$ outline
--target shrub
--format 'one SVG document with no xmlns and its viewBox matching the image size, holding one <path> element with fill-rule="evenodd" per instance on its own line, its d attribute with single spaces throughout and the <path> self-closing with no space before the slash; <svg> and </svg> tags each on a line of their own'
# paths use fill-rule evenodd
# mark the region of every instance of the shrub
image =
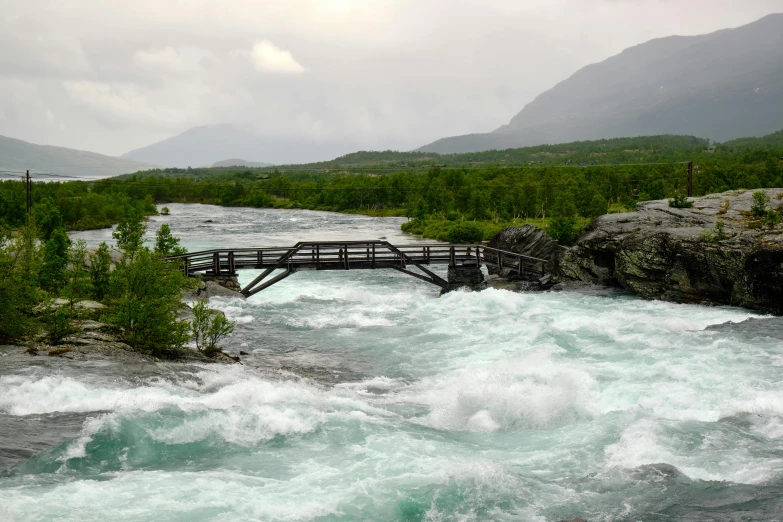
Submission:
<svg viewBox="0 0 783 522">
<path fill-rule="evenodd" d="M 102 242 L 97 250 L 89 256 L 90 262 L 89 272 L 92 284 L 93 292 L 93 296 L 99 301 L 103 299 L 107 292 L 109 287 L 109 281 L 111 269 L 111 259 L 108 246 L 105 242 Z"/>
<path fill-rule="evenodd" d="M 476 223 L 470 222 L 461 222 L 451 226 L 447 234 L 447 241 L 454 243 L 471 243 L 483 241 L 484 231 L 482 227 Z"/>
<path fill-rule="evenodd" d="M 755 217 L 765 217 L 767 213 L 767 206 L 770 202 L 770 198 L 765 191 L 758 191 L 753 194 L 754 203 L 751 207 L 751 214 Z"/>
<path fill-rule="evenodd" d="M 778 213 L 772 210 L 768 210 L 764 217 L 764 225 L 770 229 L 775 228 L 780 221 L 781 217 Z"/>
<path fill-rule="evenodd" d="M 211 357 L 222 351 L 218 344 L 221 339 L 229 335 L 233 332 L 235 326 L 234 322 L 228 320 L 223 312 L 208 308 L 207 300 L 200 300 L 193 308 L 194 319 L 191 324 L 191 331 L 198 350 L 208 356 Z"/>
<path fill-rule="evenodd" d="M 161 214 L 166 216 L 170 214 L 170 210 L 167 206 L 163 206 L 161 210 Z"/>
<path fill-rule="evenodd" d="M 687 196 L 681 195 L 678 191 L 673 198 L 669 200 L 669 207 L 674 208 L 690 208 L 693 206 L 693 202 L 688 200 Z"/>
<path fill-rule="evenodd" d="M 576 220 L 572 217 L 566 217 L 558 216 L 552 219 L 551 219 L 546 232 L 555 240 L 562 244 L 569 245 L 573 243 L 578 236 L 578 231 L 576 225 Z"/>
<path fill-rule="evenodd" d="M 715 224 L 713 230 L 710 232 L 704 232 L 702 235 L 702 239 L 708 242 L 712 243 L 716 243 L 725 239 L 727 236 L 725 232 L 725 223 L 719 219 Z"/>
</svg>

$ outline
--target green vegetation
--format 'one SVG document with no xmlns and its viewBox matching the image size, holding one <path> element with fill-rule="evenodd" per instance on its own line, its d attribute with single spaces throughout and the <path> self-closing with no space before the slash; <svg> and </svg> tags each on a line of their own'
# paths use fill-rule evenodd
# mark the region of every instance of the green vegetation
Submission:
<svg viewBox="0 0 783 522">
<path fill-rule="evenodd" d="M 143 245 L 144 224 L 137 218 L 119 224 L 113 236 L 123 251 L 122 259 L 111 273 L 106 299 L 111 311 L 106 318 L 108 322 L 118 328 L 124 341 L 136 350 L 158 357 L 175 358 L 189 338 L 189 323 L 178 319 L 179 312 L 183 307 L 181 300 L 182 291 L 191 283 L 178 267 L 166 261 L 162 252 L 154 251 Z"/>
<path fill-rule="evenodd" d="M 728 237 L 725 231 L 725 223 L 719 219 L 715 224 L 713 230 L 709 232 L 704 232 L 702 235 L 702 239 L 707 242 L 712 243 L 717 243 L 727 238 Z"/>
<path fill-rule="evenodd" d="M 763 191 L 758 191 L 753 194 L 754 203 L 751 207 L 751 214 L 755 217 L 764 217 L 767 213 L 767 205 L 769 204 L 770 200 L 769 196 Z"/>
<path fill-rule="evenodd" d="M 177 266 L 163 259 L 167 253 L 184 251 L 165 225 L 159 230 L 156 250 L 143 245 L 144 225 L 139 215 L 119 224 L 113 236 L 122 250 L 122 257 L 113 268 L 108 246 L 104 243 L 89 256 L 90 266 L 86 266 L 87 252 L 84 241 L 71 242 L 61 227 L 53 230 L 47 240 L 33 218 L 14 235 L 6 229 L 0 233 L 0 342 L 34 341 L 44 339 L 57 342 L 74 331 L 73 321 L 85 314 L 73 305 L 80 300 L 91 298 L 101 300 L 108 306 L 99 318 L 115 328 L 121 338 L 135 350 L 153 356 L 166 358 L 177 357 L 190 336 L 190 324 L 177 318 L 182 307 L 181 294 L 193 284 Z M 226 326 L 218 321 L 218 336 L 214 339 L 227 335 Z M 55 298 L 66 298 L 67 305 L 54 304 Z"/>
<path fill-rule="evenodd" d="M 693 207 L 693 202 L 691 201 L 685 196 L 677 192 L 672 199 L 670 199 L 668 203 L 670 208 L 689 208 Z"/>
<path fill-rule="evenodd" d="M 218 345 L 219 341 L 232 333 L 236 324 L 228 320 L 223 312 L 208 308 L 207 300 L 200 300 L 193 308 L 194 319 L 191 324 L 191 330 L 193 338 L 199 351 L 211 358 L 223 350 Z"/>
<path fill-rule="evenodd" d="M 783 146 L 778 138 L 783 132 L 760 138 L 750 138 L 712 147 L 704 140 L 687 136 L 658 136 L 592 141 L 466 154 L 442 155 L 419 152 L 358 152 L 327 162 L 279 167 L 243 168 L 163 169 L 92 182 L 34 184 L 34 214 L 48 232 L 58 227 L 58 212 L 65 228 L 91 228 L 155 213 L 154 203 L 190 202 L 262 208 L 295 208 L 409 217 L 402 229 L 441 240 L 459 237 L 488 239 L 502 227 L 530 223 L 540 226 L 565 243 L 570 243 L 589 220 L 608 212 L 632 211 L 638 201 L 671 198 L 674 206 L 689 204 L 682 194 L 686 186 L 686 160 L 694 161 L 694 191 L 696 195 L 742 188 L 749 189 L 783 186 Z M 24 220 L 24 188 L 21 182 L 0 182 L 0 201 L 9 204 L 0 208 L 0 223 L 17 228 Z M 158 252 L 170 251 L 177 246 L 160 244 Z"/>
</svg>

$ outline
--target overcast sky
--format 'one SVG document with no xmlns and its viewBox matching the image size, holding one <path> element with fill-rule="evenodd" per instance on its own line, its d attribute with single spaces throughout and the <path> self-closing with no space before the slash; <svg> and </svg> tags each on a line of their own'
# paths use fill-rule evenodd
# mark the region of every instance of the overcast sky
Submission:
<svg viewBox="0 0 783 522">
<path fill-rule="evenodd" d="M 584 66 L 651 39 L 674 34 L 693 35 L 746 24 L 772 12 L 783 12 L 783 0 L 263 0 L 0 0 L 0 134 L 38 143 L 65 146 L 116 155 L 169 137 L 197 125 L 231 122 L 254 127 L 261 134 L 349 139 L 362 142 L 368 148 L 414 148 L 444 136 L 491 131 L 506 122 L 534 97 Z"/>
</svg>

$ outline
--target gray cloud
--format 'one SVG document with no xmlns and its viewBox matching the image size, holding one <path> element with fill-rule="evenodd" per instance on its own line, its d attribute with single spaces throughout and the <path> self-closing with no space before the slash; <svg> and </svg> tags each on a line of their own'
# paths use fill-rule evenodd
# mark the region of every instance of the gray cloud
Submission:
<svg viewBox="0 0 783 522">
<path fill-rule="evenodd" d="M 269 2 L 246 0 L 167 2 L 156 0 L 121 2 L 101 0 L 31 0 L 25 3 L 0 1 L 0 134 L 36 142 L 120 154 L 198 125 L 230 122 L 252 127 L 262 135 L 351 141 L 367 148 L 413 148 L 443 136 L 492 130 L 505 123 L 535 96 L 582 67 L 649 39 L 675 34 L 696 34 L 748 23 L 768 13 L 783 11 L 783 0 L 689 0 L 451 0 L 385 1 L 338 0 Z"/>
</svg>

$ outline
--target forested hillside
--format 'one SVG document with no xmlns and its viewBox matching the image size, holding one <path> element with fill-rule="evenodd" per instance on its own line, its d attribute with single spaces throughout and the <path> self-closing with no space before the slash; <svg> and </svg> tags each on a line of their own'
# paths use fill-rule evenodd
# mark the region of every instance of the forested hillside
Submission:
<svg viewBox="0 0 783 522">
<path fill-rule="evenodd" d="M 64 224 L 72 228 L 102 227 L 135 213 L 155 213 L 153 202 L 195 202 L 231 206 L 313 209 L 411 217 L 405 229 L 439 239 L 480 239 L 489 237 L 504 225 L 531 222 L 547 228 L 555 236 L 567 242 L 586 221 L 609 211 L 632 210 L 638 201 L 671 197 L 686 192 L 687 159 L 694 162 L 694 195 L 730 190 L 783 186 L 783 146 L 776 146 L 778 133 L 767 137 L 708 148 L 706 141 L 688 137 L 655 137 L 626 140 L 606 140 L 505 151 L 492 151 L 476 156 L 488 162 L 460 164 L 458 160 L 432 162 L 432 156 L 419 157 L 419 153 L 358 153 L 336 159 L 329 169 L 322 163 L 278 169 L 169 169 L 92 182 L 34 183 L 34 216 L 45 216 L 55 206 Z M 24 220 L 24 185 L 20 182 L 0 182 L 0 221 L 16 227 Z M 515 158 L 517 164 L 489 163 L 491 158 Z M 531 157 L 541 158 L 541 163 L 524 162 Z M 587 160 L 605 160 L 602 164 L 589 164 Z"/>
</svg>

